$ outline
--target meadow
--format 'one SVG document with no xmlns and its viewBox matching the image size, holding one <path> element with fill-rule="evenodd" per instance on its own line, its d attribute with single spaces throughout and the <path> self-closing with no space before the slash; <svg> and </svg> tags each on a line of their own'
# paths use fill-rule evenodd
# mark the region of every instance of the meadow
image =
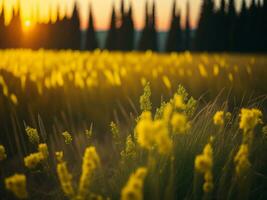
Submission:
<svg viewBox="0 0 267 200">
<path fill-rule="evenodd" d="M 15 50 L 0 50 L 0 199 L 68 199 L 72 200 L 99 199 L 120 199 L 124 200 L 163 199 L 267 199 L 267 128 L 266 124 L 267 108 L 266 104 L 267 86 L 267 55 L 253 54 L 228 54 L 184 53 L 158 54 L 150 51 L 125 53 L 104 51 L 84 52 L 79 51 Z"/>
</svg>

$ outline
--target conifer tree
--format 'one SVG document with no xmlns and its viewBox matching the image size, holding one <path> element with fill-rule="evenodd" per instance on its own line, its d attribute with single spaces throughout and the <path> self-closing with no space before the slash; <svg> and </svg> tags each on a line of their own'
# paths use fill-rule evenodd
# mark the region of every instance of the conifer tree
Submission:
<svg viewBox="0 0 267 200">
<path fill-rule="evenodd" d="M 107 37 L 105 47 L 106 49 L 112 51 L 117 49 L 117 35 L 116 20 L 116 16 L 115 7 L 113 4 L 112 11 L 110 26 Z"/>
<path fill-rule="evenodd" d="M 158 36 L 156 28 L 157 25 L 156 24 L 157 19 L 156 14 L 156 4 L 155 0 L 153 2 L 152 8 L 152 12 L 150 26 L 150 30 L 151 44 L 149 48 L 149 49 L 153 51 L 157 51 L 159 50 L 158 47 Z"/>
<path fill-rule="evenodd" d="M 141 35 L 138 46 L 138 50 L 143 51 L 145 51 L 149 49 L 149 40 L 150 40 L 149 36 L 150 36 L 149 32 L 150 20 L 149 11 L 149 7 L 148 0 L 146 0 L 145 9 L 145 24 L 143 29 Z"/>
<path fill-rule="evenodd" d="M 175 52 L 182 51 L 182 34 L 180 22 L 180 16 L 179 12 L 177 15 L 176 4 L 176 0 L 174 0 L 173 4 L 172 15 L 171 24 L 168 35 L 166 45 L 166 51 L 169 52 Z"/>
<path fill-rule="evenodd" d="M 228 18 L 227 22 L 228 38 L 227 42 L 228 46 L 227 50 L 230 51 L 236 51 L 236 36 L 237 38 L 236 32 L 237 16 L 235 4 L 235 0 L 229 0 L 228 11 Z"/>
<path fill-rule="evenodd" d="M 89 13 L 88 27 L 87 32 L 86 44 L 86 49 L 91 51 L 97 49 L 98 47 L 98 43 L 95 31 L 94 22 L 94 17 L 92 7 L 90 4 Z"/>
<path fill-rule="evenodd" d="M 77 6 L 77 2 L 74 7 L 73 13 L 69 25 L 70 23 L 69 28 L 68 28 L 64 30 L 69 30 L 70 34 L 68 36 L 68 43 L 69 43 L 68 47 L 74 50 L 79 50 L 81 46 L 81 37 L 80 24 L 80 20 Z M 66 23 L 68 23 L 67 21 Z"/>
<path fill-rule="evenodd" d="M 125 50 L 128 51 L 132 51 L 134 48 L 134 23 L 132 13 L 133 9 L 132 6 L 132 2 L 130 2 L 129 10 L 128 11 L 125 17 L 125 27 L 126 25 L 125 29 L 126 29 L 125 36 L 126 40 L 125 38 Z"/>
<path fill-rule="evenodd" d="M 187 1 L 186 10 L 186 18 L 185 31 L 185 35 L 184 39 L 185 37 L 184 42 L 185 40 L 184 49 L 186 50 L 190 50 L 191 48 L 191 33 L 190 18 L 190 5 L 189 0 Z"/>
<path fill-rule="evenodd" d="M 6 28 L 4 22 L 4 9 L 3 9 L 0 16 L 0 49 L 2 49 L 6 47 Z"/>
</svg>

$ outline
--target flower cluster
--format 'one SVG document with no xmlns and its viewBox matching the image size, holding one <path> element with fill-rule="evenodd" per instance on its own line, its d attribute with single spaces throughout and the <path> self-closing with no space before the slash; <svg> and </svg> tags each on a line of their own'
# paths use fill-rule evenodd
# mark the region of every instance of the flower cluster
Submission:
<svg viewBox="0 0 267 200">
<path fill-rule="evenodd" d="M 63 158 L 64 154 L 63 151 L 58 151 L 60 152 L 55 152 L 55 154 L 57 162 L 60 162 L 58 163 L 63 162 Z"/>
<path fill-rule="evenodd" d="M 157 145 L 159 153 L 165 154 L 170 152 L 172 148 L 172 142 L 169 136 L 168 128 L 166 122 L 163 120 L 152 120 L 152 117 L 151 112 L 147 111 L 143 112 L 138 123 L 136 127 L 137 139 L 137 140 L 141 147 L 151 150 L 154 146 L 155 145 Z"/>
<path fill-rule="evenodd" d="M 212 191 L 213 187 L 213 177 L 212 173 L 213 161 L 213 151 L 212 147 L 210 143 L 208 143 L 204 148 L 203 152 L 202 154 L 197 156 L 195 160 L 195 170 L 199 173 L 204 174 L 204 178 L 205 182 L 203 186 L 203 190 L 207 193 Z"/>
<path fill-rule="evenodd" d="M 251 164 L 248 158 L 249 149 L 247 144 L 242 144 L 239 149 L 239 150 L 236 155 L 235 154 L 234 161 L 236 166 L 235 169 L 237 176 L 241 176 L 245 174 L 249 169 Z"/>
<path fill-rule="evenodd" d="M 1 161 L 7 158 L 5 147 L 2 145 L 0 145 L 0 161 Z"/>
<path fill-rule="evenodd" d="M 262 112 L 260 110 L 256 109 L 247 109 L 243 108 L 241 111 L 240 117 L 240 121 L 239 126 L 244 132 L 245 133 L 249 131 L 254 129 L 259 123 L 262 123 Z"/>
<path fill-rule="evenodd" d="M 150 111 L 152 109 L 152 105 L 150 100 L 151 94 L 150 84 L 147 82 L 144 88 L 144 92 L 142 96 L 140 98 L 140 105 L 141 111 Z"/>
<path fill-rule="evenodd" d="M 142 200 L 143 198 L 143 190 L 144 180 L 147 174 L 147 169 L 143 167 L 141 167 L 137 169 L 135 173 L 131 175 L 127 183 L 122 190 L 121 195 L 121 200 Z"/>
<path fill-rule="evenodd" d="M 124 149 L 121 153 L 121 158 L 122 162 L 125 162 L 127 160 L 134 160 L 136 157 L 137 156 L 135 143 L 134 143 L 131 135 L 129 135 L 126 140 L 126 144 L 125 151 Z"/>
<path fill-rule="evenodd" d="M 62 133 L 63 138 L 64 137 L 66 145 L 67 144 L 71 144 L 73 139 L 70 133 L 66 131 Z"/>
<path fill-rule="evenodd" d="M 57 172 L 61 186 L 61 187 L 63 191 L 66 196 L 72 198 L 74 195 L 74 190 L 72 184 L 72 176 L 70 172 L 68 170 L 67 166 L 65 162 L 61 162 L 57 164 Z"/>
<path fill-rule="evenodd" d="M 214 116 L 213 119 L 213 123 L 218 126 L 223 126 L 225 122 L 224 119 L 224 111 L 217 111 Z"/>
<path fill-rule="evenodd" d="M 6 189 L 7 189 L 13 192 L 16 197 L 20 199 L 26 199 L 28 197 L 26 180 L 26 176 L 22 174 L 16 174 L 12 176 L 5 179 L 5 185 Z"/>
<path fill-rule="evenodd" d="M 172 115 L 171 122 L 172 128 L 174 132 L 174 133 L 181 134 L 185 134 L 186 132 L 190 127 L 190 123 L 189 123 L 186 115 L 181 113 L 176 112 Z"/>
<path fill-rule="evenodd" d="M 48 148 L 47 144 L 43 143 L 41 144 L 39 144 L 38 149 L 39 153 L 41 153 L 43 157 L 43 159 L 47 159 L 49 155 Z"/>
<path fill-rule="evenodd" d="M 99 166 L 100 166 L 100 159 L 96 151 L 95 147 L 88 147 L 85 151 L 84 158 L 83 156 L 82 173 L 80 178 L 79 187 L 79 195 L 78 195 L 80 199 L 84 199 L 87 194 L 91 180 L 91 177 L 95 169 Z"/>
<path fill-rule="evenodd" d="M 40 139 L 38 133 L 37 129 L 31 128 L 32 127 L 27 127 L 26 129 L 26 133 L 28 137 L 30 142 L 33 144 L 39 144 Z"/>
<path fill-rule="evenodd" d="M 29 155 L 24 158 L 24 163 L 27 168 L 32 169 L 36 168 L 39 163 L 40 165 L 40 162 L 44 160 L 44 157 L 42 153 L 38 152 L 37 153 L 33 153 Z"/>
</svg>

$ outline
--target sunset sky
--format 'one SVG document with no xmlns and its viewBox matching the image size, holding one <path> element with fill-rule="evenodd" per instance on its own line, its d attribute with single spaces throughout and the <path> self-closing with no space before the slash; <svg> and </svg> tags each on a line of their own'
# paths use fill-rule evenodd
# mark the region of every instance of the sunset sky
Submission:
<svg viewBox="0 0 267 200">
<path fill-rule="evenodd" d="M 95 25 L 98 30 L 105 30 L 108 28 L 110 21 L 111 10 L 113 2 L 115 2 L 116 9 L 119 9 L 120 4 L 120 0 L 78 0 L 81 4 L 81 13 L 83 20 L 83 26 L 86 26 L 86 17 L 88 14 L 89 1 L 92 3 L 95 19 Z M 169 26 L 169 22 L 173 0 L 155 0 L 157 7 L 157 26 L 158 30 L 163 31 L 167 30 Z M 132 0 L 133 6 L 133 11 L 135 23 L 135 27 L 138 29 L 142 29 L 143 25 L 144 19 L 145 0 Z M 191 23 L 192 27 L 196 27 L 199 13 L 199 9 L 201 4 L 201 0 L 189 0 L 191 8 Z M 178 6 L 181 10 L 182 16 L 182 24 L 184 23 L 186 7 L 187 0 L 178 0 Z M 237 8 L 240 9 L 242 0 L 236 0 Z M 126 8 L 130 0 L 125 0 Z M 220 0 L 215 0 L 217 7 L 219 4 Z M 251 0 L 247 0 L 248 6 Z M 150 3 L 153 0 L 149 0 Z"/>
</svg>

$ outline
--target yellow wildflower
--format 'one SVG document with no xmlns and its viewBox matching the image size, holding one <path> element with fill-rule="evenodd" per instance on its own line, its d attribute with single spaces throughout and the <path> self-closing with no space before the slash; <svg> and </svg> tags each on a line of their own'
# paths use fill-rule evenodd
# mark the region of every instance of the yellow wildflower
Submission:
<svg viewBox="0 0 267 200">
<path fill-rule="evenodd" d="M 26 176 L 22 174 L 16 174 L 12 176 L 5 179 L 5 185 L 6 189 L 7 189 L 13 192 L 16 197 L 20 199 L 26 199 L 28 197 L 27 188 L 26 190 L 27 185 L 26 180 Z"/>
<path fill-rule="evenodd" d="M 89 186 L 91 181 L 91 177 L 95 169 L 99 166 L 100 166 L 100 160 L 95 148 L 96 147 L 88 147 L 85 151 L 84 158 L 83 156 L 82 173 L 80 178 L 79 187 L 79 198 L 84 199 L 88 192 Z"/>
<path fill-rule="evenodd" d="M 63 155 L 64 157 L 63 151 L 59 151 L 61 152 L 57 152 L 55 153 L 56 159 L 58 162 L 63 162 Z"/>
<path fill-rule="evenodd" d="M 65 162 L 59 162 L 61 163 L 57 164 L 57 172 L 61 186 L 61 187 L 63 191 L 66 196 L 72 198 L 74 195 L 74 190 L 72 184 L 72 176 L 70 172 L 68 170 L 67 166 Z"/>
<path fill-rule="evenodd" d="M 27 127 L 26 129 L 26 133 L 28 137 L 30 142 L 33 144 L 39 144 L 40 139 L 38 134 L 37 129 L 31 128 L 32 127 Z"/>
<path fill-rule="evenodd" d="M 248 145 L 246 144 L 242 144 L 239 149 L 239 150 L 236 155 L 234 159 L 234 161 L 236 165 L 235 170 L 236 170 L 236 174 L 239 176 L 240 176 L 246 173 L 250 167 L 250 163 L 248 159 L 248 153 L 249 153 L 248 149 Z"/>
<path fill-rule="evenodd" d="M 34 169 L 39 163 L 40 165 L 40 162 L 44 160 L 44 157 L 42 153 L 38 152 L 38 153 L 29 154 L 31 155 L 25 157 L 24 159 L 24 163 L 26 167 L 30 169 Z"/>
<path fill-rule="evenodd" d="M 66 131 L 62 133 L 63 138 L 64 137 L 66 145 L 67 144 L 71 144 L 73 139 L 70 133 Z"/>
<path fill-rule="evenodd" d="M 214 124 L 219 126 L 223 126 L 224 124 L 224 112 L 222 111 L 217 111 L 214 116 L 213 119 Z"/>
<path fill-rule="evenodd" d="M 38 149 L 38 150 L 42 155 L 44 159 L 47 159 L 49 154 L 47 144 L 43 143 L 44 144 L 39 144 Z"/>
<path fill-rule="evenodd" d="M 159 153 L 165 154 L 169 153 L 172 148 L 172 142 L 169 136 L 168 129 L 166 122 L 163 120 L 157 120 L 153 121 L 150 112 L 143 112 L 139 121 L 136 127 L 137 139 L 137 141 L 141 147 L 145 148 L 149 150 L 155 145 L 157 145 Z"/>
<path fill-rule="evenodd" d="M 142 200 L 143 198 L 143 190 L 144 180 L 147 174 L 147 169 L 143 167 L 142 167 L 138 169 L 137 170 L 134 174 L 133 173 L 130 177 L 127 183 L 124 187 L 121 192 L 121 200 Z"/>
<path fill-rule="evenodd" d="M 164 85 L 168 88 L 166 89 L 171 89 L 172 86 L 170 81 L 168 77 L 167 77 L 165 74 L 162 78 Z"/>
<path fill-rule="evenodd" d="M 203 191 L 206 193 L 211 192 L 213 188 L 213 177 L 212 173 L 213 161 L 213 151 L 212 147 L 210 143 L 204 146 L 203 153 L 197 156 L 195 160 L 195 170 L 199 173 L 200 173 L 204 174 L 204 178 Z M 211 138 L 210 140 L 212 140 Z"/>
<path fill-rule="evenodd" d="M 185 109 L 186 107 L 185 103 L 184 102 L 183 96 L 181 95 L 175 94 L 174 99 L 174 104 L 175 108 L 180 109 Z"/>
<path fill-rule="evenodd" d="M 200 75 L 205 78 L 208 77 L 208 74 L 204 65 L 203 64 L 199 64 L 199 67 L 198 65 Z"/>
<path fill-rule="evenodd" d="M 187 119 L 187 116 L 183 114 L 179 113 L 174 113 L 171 120 L 171 124 L 174 132 L 179 134 L 183 134 L 187 132 L 186 131 L 190 128 L 190 125 Z"/>
<path fill-rule="evenodd" d="M 7 158 L 5 147 L 2 145 L 0 145 L 0 161 L 2 161 Z"/>
<path fill-rule="evenodd" d="M 239 125 L 240 129 L 241 129 L 245 132 L 250 131 L 248 130 L 253 130 L 257 124 L 262 123 L 261 116 L 262 118 L 262 112 L 260 110 L 256 109 L 247 109 L 243 108 L 241 111 L 240 117 L 240 121 Z"/>
<path fill-rule="evenodd" d="M 12 93 L 10 96 L 10 99 L 13 104 L 17 105 L 18 103 L 17 96 L 16 95 Z"/>
</svg>

